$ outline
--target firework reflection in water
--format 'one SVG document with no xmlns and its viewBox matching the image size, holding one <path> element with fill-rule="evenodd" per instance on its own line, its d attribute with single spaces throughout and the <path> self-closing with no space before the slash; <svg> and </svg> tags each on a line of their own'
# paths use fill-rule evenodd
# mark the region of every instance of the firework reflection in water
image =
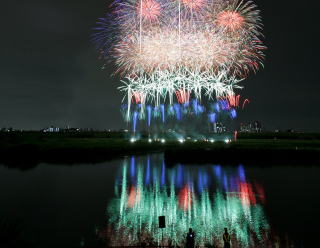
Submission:
<svg viewBox="0 0 320 248">
<path fill-rule="evenodd" d="M 170 168 L 166 168 L 162 156 L 153 156 L 146 158 L 131 158 L 124 161 L 115 186 L 116 197 L 108 205 L 108 231 L 107 236 L 111 245 L 136 245 L 140 243 L 168 245 L 169 243 L 182 246 L 185 240 L 185 234 L 190 226 L 196 231 L 196 245 L 203 246 L 207 244 L 222 245 L 221 236 L 224 227 L 228 228 L 232 238 L 232 244 L 244 247 L 256 246 L 269 243 L 268 238 L 270 230 L 262 205 L 265 201 L 265 194 L 262 186 L 256 183 L 252 183 L 247 179 L 243 166 L 225 168 L 219 165 L 193 167 L 180 165 Z M 158 217 L 162 215 L 166 216 L 166 227 L 163 231 L 163 239 L 162 233 L 158 226 Z"/>
</svg>

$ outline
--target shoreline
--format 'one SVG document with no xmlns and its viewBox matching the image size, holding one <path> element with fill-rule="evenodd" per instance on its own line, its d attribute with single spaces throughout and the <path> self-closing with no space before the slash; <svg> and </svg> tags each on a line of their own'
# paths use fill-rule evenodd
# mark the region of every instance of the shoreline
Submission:
<svg viewBox="0 0 320 248">
<path fill-rule="evenodd" d="M 285 164 L 320 165 L 320 140 L 317 135 L 315 139 L 302 137 L 303 139 L 292 138 L 278 139 L 267 139 L 265 133 L 260 136 L 246 137 L 227 143 L 223 141 L 216 141 L 213 143 L 206 141 L 197 141 L 189 140 L 182 143 L 177 140 L 167 140 L 163 143 L 159 141 L 154 141 L 150 144 L 146 138 L 135 142 L 119 137 L 111 138 L 107 137 L 103 137 L 104 134 L 89 136 L 69 134 L 69 135 L 60 134 L 56 135 L 39 133 L 22 133 L 11 134 L 0 134 L 0 163 L 10 167 L 17 167 L 23 169 L 33 168 L 40 163 L 61 164 L 98 163 L 115 159 L 120 159 L 126 156 L 139 155 L 145 155 L 153 153 L 164 153 L 165 160 L 168 165 L 172 165 L 180 163 L 190 164 L 191 163 L 211 163 L 232 164 L 239 163 L 252 163 L 258 165 L 268 165 L 278 163 Z"/>
</svg>

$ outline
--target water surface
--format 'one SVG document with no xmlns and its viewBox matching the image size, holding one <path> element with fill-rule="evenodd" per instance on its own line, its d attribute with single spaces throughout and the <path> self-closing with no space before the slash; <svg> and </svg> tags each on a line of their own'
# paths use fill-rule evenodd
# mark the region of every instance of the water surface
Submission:
<svg viewBox="0 0 320 248">
<path fill-rule="evenodd" d="M 280 241 L 285 246 L 294 243 L 295 247 L 310 247 L 320 234 L 318 229 L 320 202 L 320 184 L 318 180 L 320 168 L 316 167 L 270 165 L 269 167 L 241 164 L 227 166 L 218 164 L 166 166 L 162 155 L 149 155 L 151 156 L 134 157 L 93 165 L 86 164 L 73 166 L 40 164 L 35 168 L 25 171 L 0 166 L 0 218 L 4 218 L 13 223 L 19 223 L 23 228 L 22 239 L 33 247 L 78 247 L 82 239 L 86 244 L 94 243 L 98 236 L 113 245 L 118 244 L 131 245 L 143 242 L 148 243 L 178 244 L 182 246 L 187 228 L 192 227 L 197 235 L 197 244 L 201 245 L 212 244 L 221 245 L 221 237 L 224 227 L 228 227 L 233 237 L 233 244 L 241 247 L 262 246 Z M 161 214 L 166 216 L 166 229 L 158 230 L 158 218 Z"/>
</svg>

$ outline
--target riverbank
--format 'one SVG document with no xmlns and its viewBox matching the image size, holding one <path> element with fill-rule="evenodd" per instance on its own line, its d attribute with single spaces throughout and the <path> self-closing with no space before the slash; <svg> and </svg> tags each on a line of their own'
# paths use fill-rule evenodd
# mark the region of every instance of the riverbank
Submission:
<svg viewBox="0 0 320 248">
<path fill-rule="evenodd" d="M 245 139 L 230 143 L 211 146 L 206 146 L 206 143 L 202 146 L 193 146 L 177 147 L 173 149 L 166 149 L 165 154 L 165 159 L 168 164 L 174 164 L 181 163 L 185 164 L 200 163 L 209 163 L 232 164 L 238 165 L 240 163 L 245 163 L 254 165 L 265 166 L 275 165 L 279 164 L 284 165 L 320 165 L 320 141 L 300 140 L 270 140 L 260 139 L 256 140 L 252 139 Z"/>
<path fill-rule="evenodd" d="M 62 163 L 66 164 L 87 163 L 96 163 L 132 155 L 142 155 L 150 153 L 161 152 L 165 154 L 167 164 L 186 163 L 243 163 L 247 162 L 263 164 L 267 164 L 271 162 L 302 163 L 319 164 L 320 146 L 320 134 L 279 134 L 273 133 L 251 134 L 240 135 L 237 141 L 231 141 L 223 140 L 221 141 L 188 139 L 184 140 L 165 140 L 150 141 L 147 139 L 143 139 L 135 141 L 125 138 L 122 133 L 97 132 L 71 133 L 53 133 L 31 132 L 13 132 L 11 133 L 0 133 L 0 163 L 15 166 L 19 166 L 27 168 L 35 166 L 39 163 Z"/>
</svg>

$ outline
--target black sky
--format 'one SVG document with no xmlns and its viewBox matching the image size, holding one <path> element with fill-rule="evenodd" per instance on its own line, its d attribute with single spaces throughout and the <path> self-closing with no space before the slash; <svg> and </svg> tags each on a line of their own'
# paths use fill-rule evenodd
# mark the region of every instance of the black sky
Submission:
<svg viewBox="0 0 320 248">
<path fill-rule="evenodd" d="M 119 110 L 122 95 L 117 91 L 118 81 L 110 76 L 112 68 L 101 70 L 102 62 L 97 59 L 97 53 L 89 39 L 98 17 L 102 17 L 108 8 L 108 2 L 104 0 L 43 0 L 15 1 L 5 0 L 2 6 L 1 22 L 0 57 L 0 126 L 12 126 L 16 128 L 37 129 L 52 125 L 63 126 L 90 127 L 102 129 L 107 128 L 118 128 L 124 125 Z M 276 128 L 285 129 L 292 128 L 308 131 L 320 131 L 320 113 L 318 105 L 318 96 L 320 88 L 318 77 L 318 39 L 319 31 L 317 19 L 316 7 L 306 1 L 286 0 L 282 1 L 258 0 L 257 3 L 262 15 L 264 26 L 265 42 L 268 47 L 265 68 L 243 82 L 244 88 L 241 92 L 242 97 L 249 98 L 250 103 L 240 115 L 239 121 L 260 120 L 264 126 L 270 130 Z"/>
</svg>

